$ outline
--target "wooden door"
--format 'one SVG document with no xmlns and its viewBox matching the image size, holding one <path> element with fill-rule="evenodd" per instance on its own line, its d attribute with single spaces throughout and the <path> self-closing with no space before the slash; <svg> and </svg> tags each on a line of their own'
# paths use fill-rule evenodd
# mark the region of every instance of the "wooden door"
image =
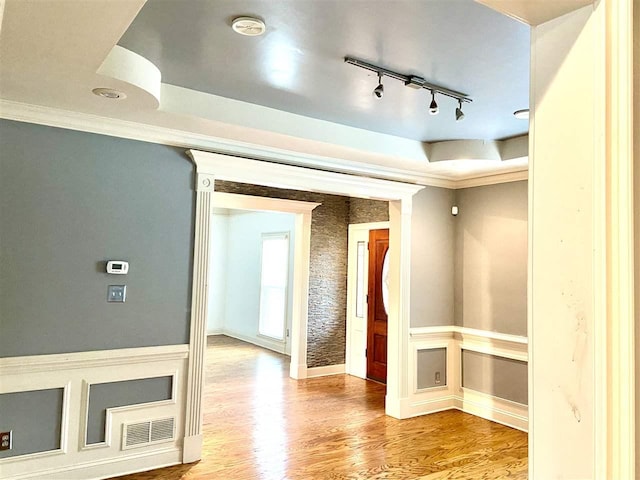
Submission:
<svg viewBox="0 0 640 480">
<path fill-rule="evenodd" d="M 387 315 L 383 301 L 383 265 L 388 250 L 389 240 L 389 230 L 384 228 L 379 230 L 371 230 L 369 234 L 369 265 L 368 288 L 368 310 L 367 333 L 367 377 L 386 384 L 387 368 Z"/>
</svg>

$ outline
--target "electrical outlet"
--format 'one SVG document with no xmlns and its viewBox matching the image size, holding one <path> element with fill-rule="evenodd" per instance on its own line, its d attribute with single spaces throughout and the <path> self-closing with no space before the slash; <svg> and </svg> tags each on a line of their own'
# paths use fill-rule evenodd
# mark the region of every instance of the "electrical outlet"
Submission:
<svg viewBox="0 0 640 480">
<path fill-rule="evenodd" d="M 440 372 L 436 372 L 435 375 L 435 383 L 436 385 L 441 383 L 441 376 Z"/>
<path fill-rule="evenodd" d="M 12 431 L 8 431 L 10 432 L 0 432 L 0 451 L 9 450 L 12 448 Z"/>
</svg>

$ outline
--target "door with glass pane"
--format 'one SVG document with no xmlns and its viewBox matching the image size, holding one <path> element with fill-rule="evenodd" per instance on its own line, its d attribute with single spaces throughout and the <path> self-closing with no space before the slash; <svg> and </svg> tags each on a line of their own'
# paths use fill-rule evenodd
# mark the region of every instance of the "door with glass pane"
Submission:
<svg viewBox="0 0 640 480">
<path fill-rule="evenodd" d="M 365 379 L 367 375 L 367 307 L 369 256 L 369 232 L 375 229 L 388 228 L 388 222 L 376 222 L 372 223 L 349 225 L 348 254 L 347 303 L 346 359 L 345 366 L 346 373 Z"/>
<path fill-rule="evenodd" d="M 258 329 L 258 334 L 280 342 L 286 343 L 287 309 L 289 258 L 289 233 L 266 233 L 262 235 L 261 279 L 260 284 L 260 309 Z"/>
<path fill-rule="evenodd" d="M 381 382 L 386 384 L 387 370 L 387 319 L 388 277 L 388 264 L 389 230 L 385 229 L 369 231 L 368 280 L 368 310 L 367 333 L 367 378 Z"/>
</svg>

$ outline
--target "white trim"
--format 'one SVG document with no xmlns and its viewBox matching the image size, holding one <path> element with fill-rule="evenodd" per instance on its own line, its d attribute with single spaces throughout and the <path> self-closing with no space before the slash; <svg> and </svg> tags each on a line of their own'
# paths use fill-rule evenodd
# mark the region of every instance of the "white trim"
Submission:
<svg viewBox="0 0 640 480">
<path fill-rule="evenodd" d="M 492 174 L 479 177 L 462 179 L 455 182 L 454 189 L 460 189 L 506 183 L 527 180 L 529 176 L 528 169 L 513 172 Z"/>
<path fill-rule="evenodd" d="M 335 364 L 337 365 L 332 365 L 317 367 L 313 367 L 307 368 L 307 373 L 306 378 L 310 378 L 335 375 L 345 374 L 345 364 Z"/>
<path fill-rule="evenodd" d="M 355 308 L 357 285 L 357 243 L 364 240 L 368 246 L 369 232 L 372 230 L 389 228 L 389 221 L 373 222 L 355 224 L 348 225 L 347 290 L 346 329 L 345 368 L 346 373 L 362 378 L 366 378 L 366 361 L 365 350 L 367 347 L 367 306 L 365 302 L 364 308 L 363 317 L 360 321 L 362 324 L 362 337 L 361 342 L 364 342 L 364 346 L 360 345 L 353 345 L 356 334 Z M 368 256 L 367 258 L 364 271 L 363 285 L 368 285 L 367 281 L 368 277 Z M 365 366 L 353 367 L 355 355 L 361 355 L 360 360 Z M 366 241 L 364 237 L 357 238 L 358 235 L 366 235 Z M 358 347 L 360 350 L 360 354 L 356 354 Z"/>
<path fill-rule="evenodd" d="M 349 160 L 288 150 L 170 128 L 60 109 L 56 108 L 0 99 L 0 118 L 99 134 L 172 146 L 205 150 L 230 155 L 239 155 L 244 157 L 278 162 L 282 164 L 301 166 L 356 175 L 369 176 L 444 188 L 466 188 L 462 182 L 469 180 L 475 181 L 471 186 L 487 185 L 522 180 L 523 171 L 465 177 L 457 179 L 440 174 L 422 172 Z M 510 175 L 514 175 L 517 180 L 511 179 Z"/>
<path fill-rule="evenodd" d="M 253 337 L 225 329 L 220 334 L 248 343 L 273 351 L 280 354 L 286 355 L 285 351 L 285 342 L 276 340 L 262 335 L 257 335 Z"/>
<path fill-rule="evenodd" d="M 151 361 L 170 361 L 184 359 L 188 357 L 188 345 L 169 345 L 163 346 L 132 348 L 55 354 L 0 358 L 0 375 L 11 375 L 46 372 L 56 372 L 60 370 L 96 368 L 106 366 L 129 365 L 139 363 L 147 363 Z"/>
<path fill-rule="evenodd" d="M 455 406 L 459 409 L 467 413 L 477 416 L 526 432 L 528 431 L 528 407 L 525 405 L 466 388 L 462 388 L 462 393 L 455 398 Z"/>
<path fill-rule="evenodd" d="M 60 448 L 56 450 L 9 457 L 0 459 L 0 469 L 4 478 L 77 478 L 108 477 L 127 473 L 136 469 L 146 470 L 180 462 L 182 458 L 180 447 L 184 434 L 187 351 L 187 345 L 162 346 L 18 357 L 0 359 L 2 367 L 2 380 L 0 384 L 0 393 L 25 392 L 53 388 L 64 388 L 62 411 Z M 104 442 L 85 446 L 89 392 L 89 386 L 102 383 L 162 377 L 172 376 L 172 399 L 107 409 Z M 175 417 L 176 437 L 169 447 L 156 445 L 146 446 L 133 456 L 122 451 L 117 441 L 122 423 L 153 418 L 161 418 Z M 136 458 L 144 458 L 142 463 L 135 463 Z M 166 452 L 171 452 L 169 461 Z"/>
<path fill-rule="evenodd" d="M 243 210 L 281 212 L 285 211 L 294 214 L 311 213 L 320 203 L 263 197 L 214 191 L 212 195 L 214 205 L 218 207 L 237 210 Z"/>
<path fill-rule="evenodd" d="M 58 480 L 62 477 L 66 480 L 95 480 L 114 477 L 176 465 L 181 463 L 181 449 L 175 446 L 149 451 L 137 451 L 131 454 L 122 456 L 66 465 L 62 467 L 53 467 L 31 472 L 24 472 L 10 476 L 12 480 L 36 479 L 40 480 Z"/>
<path fill-rule="evenodd" d="M 606 476 L 610 478 L 633 478 L 638 473 L 636 463 L 636 414 L 635 395 L 636 391 L 634 309 L 640 307 L 634 304 L 634 192 L 633 145 L 634 99 L 633 84 L 634 78 L 633 51 L 634 19 L 633 8 L 640 8 L 640 4 L 631 0 L 607 0 L 606 5 L 606 27 L 605 43 L 607 64 L 606 99 L 606 146 L 607 174 L 602 173 L 606 183 L 606 203 L 608 207 L 605 220 L 607 239 L 607 312 L 609 335 L 606 343 L 601 340 L 607 332 L 603 328 L 596 333 L 596 348 L 600 353 L 596 361 L 596 390 L 602 392 L 607 384 L 607 398 L 596 397 L 596 431 L 600 439 L 606 434 L 607 465 Z M 599 443 L 596 448 L 604 448 L 603 443 Z"/>
<path fill-rule="evenodd" d="M 388 322 L 388 349 L 386 413 L 393 416 L 400 416 L 400 399 L 408 396 L 408 381 L 407 374 L 410 289 L 411 207 L 413 194 L 425 187 L 338 173 L 327 172 L 218 154 L 189 150 L 188 153 L 196 166 L 196 222 L 194 238 L 194 262 L 189 375 L 187 390 L 186 436 L 196 436 L 201 433 L 204 372 L 203 366 L 205 353 L 208 298 L 207 282 L 211 209 L 214 203 L 211 193 L 216 179 L 233 181 L 274 187 L 366 198 L 389 200 L 390 228 L 390 275 L 391 281 L 389 297 L 391 307 Z M 290 376 L 295 377 L 306 373 L 308 287 L 311 215 L 309 211 L 296 217 L 296 255 L 301 261 L 295 261 L 294 276 L 292 337 Z M 189 457 L 186 461 L 195 461 L 199 458 Z"/>
</svg>

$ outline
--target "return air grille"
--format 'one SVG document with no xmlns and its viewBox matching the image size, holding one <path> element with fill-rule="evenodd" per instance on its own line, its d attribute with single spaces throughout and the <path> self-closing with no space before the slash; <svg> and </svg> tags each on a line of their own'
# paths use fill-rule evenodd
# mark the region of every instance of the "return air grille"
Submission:
<svg viewBox="0 0 640 480">
<path fill-rule="evenodd" d="M 149 445 L 173 440 L 175 436 L 175 417 L 159 419 L 133 423 L 123 425 L 123 429 L 122 450 Z"/>
</svg>

